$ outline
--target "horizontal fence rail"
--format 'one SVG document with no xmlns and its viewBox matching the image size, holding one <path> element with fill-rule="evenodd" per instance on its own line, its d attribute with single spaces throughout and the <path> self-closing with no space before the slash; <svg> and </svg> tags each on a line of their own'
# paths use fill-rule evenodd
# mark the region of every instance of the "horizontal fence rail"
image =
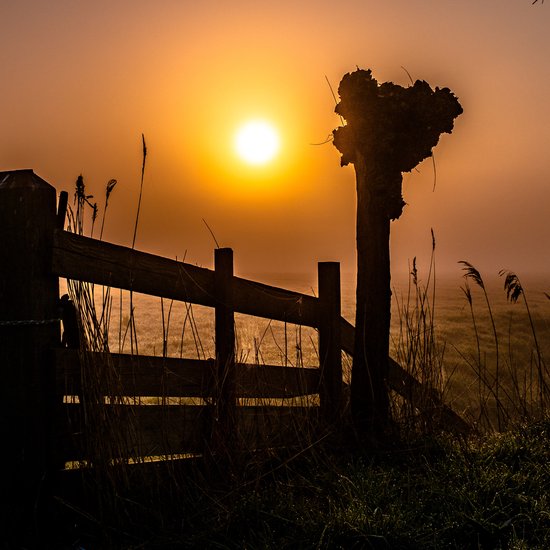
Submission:
<svg viewBox="0 0 550 550">
<path fill-rule="evenodd" d="M 428 413 L 435 412 L 438 417 L 433 419 L 442 426 L 449 430 L 465 434 L 472 432 L 471 426 L 459 415 L 443 402 L 440 395 L 437 391 L 422 384 L 411 375 L 389 356 L 388 361 L 389 370 L 387 383 L 390 389 L 394 391 L 402 397 L 414 403 L 422 403 L 427 397 L 431 411 L 422 411 Z M 345 319 L 341 318 L 341 338 L 342 350 L 353 356 L 355 332 L 355 327 Z"/>
<path fill-rule="evenodd" d="M 55 230 L 52 254 L 52 272 L 58 276 L 126 290 L 212 307 L 216 305 L 214 294 L 214 271 L 155 255 L 134 250 L 130 248 L 105 242 L 60 230 Z"/>
<path fill-rule="evenodd" d="M 214 271 L 163 257 L 135 250 L 60 230 L 54 232 L 52 271 L 59 276 L 151 295 L 211 307 L 216 307 Z M 318 327 L 320 314 L 318 300 L 314 297 L 233 276 L 233 307 L 234 312 L 312 327 Z"/>
<path fill-rule="evenodd" d="M 138 461 L 151 457 L 166 458 L 193 453 L 204 453 L 205 441 L 212 428 L 211 410 L 208 406 L 176 405 L 156 406 L 111 404 L 95 405 L 85 408 L 77 404 L 66 404 L 57 419 L 57 430 L 58 444 L 56 451 L 64 461 L 96 461 L 94 446 L 87 441 L 84 423 L 99 419 L 101 423 L 101 437 L 103 441 L 100 456 L 101 460 L 110 459 L 131 459 Z M 308 433 L 308 426 L 314 426 L 319 416 L 318 407 L 285 407 L 263 405 L 237 407 L 236 414 L 237 431 L 233 434 L 234 441 L 239 447 L 252 449 L 271 448 L 295 445 L 314 439 L 314 432 Z"/>
<path fill-rule="evenodd" d="M 61 395 L 79 395 L 82 391 L 82 365 L 87 366 L 95 380 L 95 389 L 104 396 L 115 390 L 119 396 L 190 397 L 212 397 L 216 395 L 215 378 L 215 361 L 191 359 L 108 353 L 88 352 L 60 348 L 55 350 L 57 392 Z M 240 398 L 286 398 L 319 393 L 319 369 L 236 363 L 236 396 Z"/>
</svg>

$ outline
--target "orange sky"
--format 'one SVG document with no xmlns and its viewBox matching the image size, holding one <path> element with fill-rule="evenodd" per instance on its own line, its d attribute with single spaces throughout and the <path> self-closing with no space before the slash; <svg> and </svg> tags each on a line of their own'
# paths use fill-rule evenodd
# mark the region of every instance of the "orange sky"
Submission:
<svg viewBox="0 0 550 550">
<path fill-rule="evenodd" d="M 438 270 L 459 273 L 458 260 L 466 259 L 491 275 L 506 267 L 521 274 L 550 273 L 550 153 L 550 6 L 525 0 L 351 1 L 140 1 L 21 0 L 1 3 L 0 170 L 30 168 L 58 188 L 72 191 L 75 178 L 82 172 L 89 191 L 102 206 L 105 184 L 113 177 L 120 182 L 111 198 L 104 236 L 115 243 L 131 244 L 139 187 L 142 131 L 149 149 L 136 247 L 210 267 L 215 243 L 201 219 L 205 218 L 221 245 L 234 247 L 237 274 L 316 271 L 316 261 L 341 260 L 343 272 L 355 270 L 355 196 L 353 167 L 339 167 L 339 154 L 331 144 L 317 146 L 339 123 L 325 75 L 336 89 L 343 74 L 358 67 L 372 68 L 375 78 L 408 85 L 408 74 L 454 91 L 465 108 L 451 136 L 445 134 L 436 150 L 437 184 L 433 193 L 433 167 L 429 159 L 404 178 L 404 196 L 408 204 L 401 219 L 392 224 L 392 265 L 395 273 L 406 271 L 413 256 L 428 257 L 431 242 L 430 227 L 436 232 Z M 254 117 L 268 118 L 280 129 L 282 145 L 278 160 L 260 170 L 246 167 L 234 157 L 231 140 L 237 124 Z"/>
</svg>

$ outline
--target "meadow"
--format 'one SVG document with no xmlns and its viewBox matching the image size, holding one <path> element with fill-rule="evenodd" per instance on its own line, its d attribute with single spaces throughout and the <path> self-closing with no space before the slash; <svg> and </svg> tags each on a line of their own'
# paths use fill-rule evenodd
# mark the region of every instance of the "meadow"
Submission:
<svg viewBox="0 0 550 550">
<path fill-rule="evenodd" d="M 488 431 L 504 429 L 515 422 L 528 420 L 542 399 L 539 389 L 548 375 L 545 358 L 550 356 L 550 301 L 545 292 L 550 286 L 543 277 L 528 277 L 522 297 L 516 303 L 508 299 L 504 286 L 505 278 L 495 274 L 487 277 L 485 289 L 470 283 L 457 263 L 456 275 L 437 278 L 436 285 L 428 279 L 428 286 L 419 274 L 394 279 L 391 338 L 392 356 L 412 373 L 444 394 L 446 402 L 471 422 Z M 129 293 L 113 291 L 104 313 L 104 289 L 95 289 L 95 304 L 98 318 L 108 321 L 108 341 L 111 352 L 138 352 L 145 355 L 205 359 L 214 357 L 214 313 L 211 308 L 169 301 L 134 293 L 132 297 L 134 339 L 129 331 Z M 319 364 L 316 331 L 311 328 L 236 314 L 236 360 L 245 363 L 315 367 Z M 316 296 L 316 283 L 309 274 L 252 274 L 247 278 Z M 354 323 L 355 282 L 352 274 L 342 277 L 342 316 Z M 350 382 L 351 359 L 343 353 L 345 382 Z"/>
</svg>

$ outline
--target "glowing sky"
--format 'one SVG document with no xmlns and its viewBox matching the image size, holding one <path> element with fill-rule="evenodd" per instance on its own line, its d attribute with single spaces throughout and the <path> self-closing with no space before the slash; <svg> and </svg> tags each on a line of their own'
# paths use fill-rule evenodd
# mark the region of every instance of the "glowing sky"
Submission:
<svg viewBox="0 0 550 550">
<path fill-rule="evenodd" d="M 119 183 L 110 199 L 104 237 L 119 244 L 131 244 L 139 187 L 142 131 L 147 139 L 148 154 L 137 248 L 211 267 L 214 244 L 204 218 L 222 246 L 234 247 L 237 273 L 316 271 L 316 261 L 340 260 L 344 271 L 355 270 L 355 196 L 353 167 L 339 167 L 339 154 L 331 144 L 319 145 L 339 123 L 325 75 L 336 90 L 342 75 L 357 68 L 371 68 L 378 81 L 410 82 L 406 72 L 435 86 L 449 86 L 465 108 L 452 135 L 444 135 L 436 151 L 437 184 L 430 159 L 404 178 L 405 212 L 392 226 L 392 265 L 395 272 L 406 271 L 413 256 L 428 257 L 433 227 L 437 240 L 438 270 L 458 272 L 457 260 L 467 259 L 490 274 L 504 267 L 521 273 L 550 273 L 550 5 L 523 0 L 313 1 L 129 1 L 1 1 L 0 170 L 30 168 L 59 189 L 72 190 L 77 176 L 82 172 L 89 193 L 103 206 L 105 185 L 114 177 Z M 235 129 L 247 119 L 270 119 L 282 133 L 277 160 L 260 168 L 247 166 L 236 158 L 232 142 Z"/>
</svg>

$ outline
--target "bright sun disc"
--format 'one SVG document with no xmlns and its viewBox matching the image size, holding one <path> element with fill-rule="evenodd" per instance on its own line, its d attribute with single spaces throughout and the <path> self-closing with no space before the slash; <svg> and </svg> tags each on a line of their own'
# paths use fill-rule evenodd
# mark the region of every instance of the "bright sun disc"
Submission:
<svg viewBox="0 0 550 550">
<path fill-rule="evenodd" d="M 279 137 L 274 127 L 267 122 L 255 120 L 246 123 L 240 127 L 235 136 L 235 145 L 236 151 L 240 158 L 249 164 L 258 165 L 264 164 L 273 159 L 279 150 Z"/>
</svg>

